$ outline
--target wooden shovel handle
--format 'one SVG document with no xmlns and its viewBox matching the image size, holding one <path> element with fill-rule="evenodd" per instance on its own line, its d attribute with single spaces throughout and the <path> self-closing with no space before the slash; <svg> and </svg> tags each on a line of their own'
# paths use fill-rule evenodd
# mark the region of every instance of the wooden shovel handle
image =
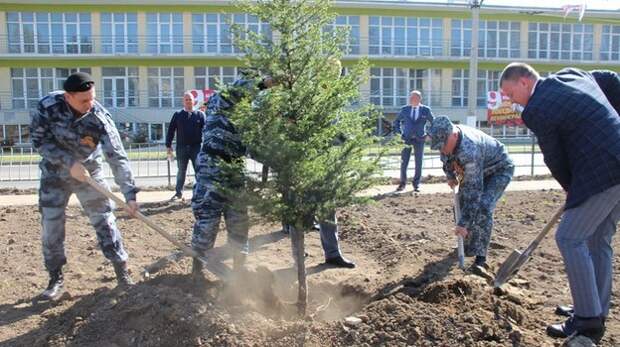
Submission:
<svg viewBox="0 0 620 347">
<path fill-rule="evenodd" d="M 547 223 L 540 233 L 537 236 L 528 246 L 524 253 L 527 254 L 531 253 L 539 244 L 544 238 L 547 234 L 555 225 L 558 221 L 562 215 L 564 211 L 564 205 L 562 205 L 555 213 Z"/>
<path fill-rule="evenodd" d="M 201 258 L 199 254 L 190 248 L 179 242 L 167 232 L 162 228 L 150 219 L 144 215 L 138 210 L 135 217 L 140 220 L 146 224 L 165 238 L 170 242 L 176 246 L 188 256 L 197 258 Z M 117 205 L 121 207 L 126 208 L 127 206 L 125 202 L 110 191 L 101 185 L 90 176 L 86 176 L 86 182 L 96 190 L 108 198 L 114 201 Z"/>
</svg>

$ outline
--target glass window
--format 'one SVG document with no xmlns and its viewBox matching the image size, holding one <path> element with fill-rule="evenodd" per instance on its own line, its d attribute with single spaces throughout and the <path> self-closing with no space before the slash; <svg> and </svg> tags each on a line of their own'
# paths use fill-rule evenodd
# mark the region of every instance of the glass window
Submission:
<svg viewBox="0 0 620 347">
<path fill-rule="evenodd" d="M 334 23 L 326 28 L 326 31 L 331 31 L 335 29 L 339 29 L 343 30 L 347 33 L 348 39 L 346 43 L 340 48 L 347 54 L 351 54 L 355 55 L 359 54 L 360 50 L 360 35 L 359 16 L 337 16 Z"/>
<path fill-rule="evenodd" d="M 11 68 L 11 83 L 12 103 L 13 109 L 33 109 L 37 107 L 38 101 L 52 91 L 62 89 L 62 84 L 69 74 L 78 71 L 82 71 L 90 73 L 90 68 L 74 68 L 70 69 L 62 68 Z"/>
<path fill-rule="evenodd" d="M 481 21 L 479 31 L 479 56 L 491 58 L 517 58 L 521 55 L 519 51 L 520 45 L 519 43 L 521 26 L 520 22 L 490 21 Z M 452 26 L 451 56 L 466 57 L 470 56 L 471 40 L 471 20 L 452 19 Z"/>
<path fill-rule="evenodd" d="M 443 31 L 442 20 L 428 18 L 406 17 L 380 17 L 370 16 L 369 27 L 369 55 L 376 55 L 381 54 L 385 55 L 408 56 L 439 56 L 443 54 Z"/>
<path fill-rule="evenodd" d="M 225 53 L 240 52 L 238 48 L 233 48 L 234 43 L 230 27 L 231 23 L 242 26 L 246 29 L 254 32 L 263 35 L 265 42 L 272 40 L 272 33 L 270 27 L 267 23 L 261 22 L 255 16 L 237 13 L 233 14 L 225 14 L 203 13 L 201 14 L 194 14 L 192 17 L 192 53 Z"/>
<path fill-rule="evenodd" d="M 71 13 L 21 12 L 7 12 L 7 18 L 8 47 L 10 53 L 36 53 L 47 54 L 51 53 L 62 54 L 87 54 L 92 53 L 91 17 L 89 13 Z"/>
<path fill-rule="evenodd" d="M 148 93 L 149 107 L 183 107 L 184 80 L 184 69 L 181 67 L 150 67 L 147 69 L 148 75 Z"/>
<path fill-rule="evenodd" d="M 183 28 L 182 13 L 147 13 L 147 52 L 155 54 L 164 54 L 183 53 Z"/>
<path fill-rule="evenodd" d="M 437 69 L 417 69 L 395 68 L 371 68 L 370 85 L 370 99 L 371 103 L 389 108 L 395 109 L 407 104 L 409 92 L 414 89 L 418 90 L 422 93 L 423 99 L 423 103 L 430 106 L 439 106 L 441 103 L 441 70 Z"/>
<path fill-rule="evenodd" d="M 195 85 L 195 89 L 217 89 L 220 84 L 225 83 L 230 83 L 235 81 L 238 77 L 238 67 L 194 67 Z"/>
<path fill-rule="evenodd" d="M 137 23 L 137 17 L 136 13 L 101 13 L 101 33 L 102 53 L 109 54 L 123 54 L 138 53 Z"/>
<path fill-rule="evenodd" d="M 620 61 L 620 25 L 603 25 L 603 31 L 601 39 L 602 39 L 600 53 L 600 59 L 604 61 Z M 591 50 L 592 44 L 590 43 L 586 43 L 586 48 Z"/>
<path fill-rule="evenodd" d="M 593 34 L 593 29 L 592 24 L 529 23 L 529 33 L 528 58 L 539 59 L 584 60 L 592 60 Z M 604 39 L 605 34 L 601 35 Z"/>
<path fill-rule="evenodd" d="M 116 108 L 136 107 L 139 105 L 138 94 L 138 68 L 134 67 L 102 67 L 103 95 L 103 99 L 105 107 Z"/>
</svg>

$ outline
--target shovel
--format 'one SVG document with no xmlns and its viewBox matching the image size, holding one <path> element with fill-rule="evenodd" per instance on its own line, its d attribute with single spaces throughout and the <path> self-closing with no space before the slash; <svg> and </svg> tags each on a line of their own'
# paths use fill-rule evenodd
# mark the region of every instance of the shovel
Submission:
<svg viewBox="0 0 620 347">
<path fill-rule="evenodd" d="M 498 270 L 494 282 L 494 287 L 498 288 L 512 278 L 527 261 L 530 257 L 532 253 L 560 218 L 564 210 L 564 206 L 561 206 L 545 226 L 542 230 L 523 252 L 514 249 Z"/>
<path fill-rule="evenodd" d="M 464 269 L 465 267 L 464 243 L 463 237 L 459 235 L 457 238 L 457 244 L 459 268 Z M 455 225 L 460 220 L 461 214 L 459 198 L 458 194 L 453 186 L 452 190 L 454 198 L 454 211 Z"/>
<path fill-rule="evenodd" d="M 225 265 L 220 262 L 215 262 L 207 261 L 206 257 L 202 256 L 192 249 L 179 242 L 167 232 L 153 221 L 144 215 L 138 210 L 135 217 L 146 224 L 165 238 L 181 250 L 185 255 L 199 260 L 213 273 L 222 278 L 226 278 L 230 273 L 230 269 Z M 125 208 L 127 207 L 126 203 L 121 199 L 102 186 L 90 176 L 86 176 L 86 182 L 96 190 L 108 198 L 112 200 L 119 206 Z"/>
</svg>

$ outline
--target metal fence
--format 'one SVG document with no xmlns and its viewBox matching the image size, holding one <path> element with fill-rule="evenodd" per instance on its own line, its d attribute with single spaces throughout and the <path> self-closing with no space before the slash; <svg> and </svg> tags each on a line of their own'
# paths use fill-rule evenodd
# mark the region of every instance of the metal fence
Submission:
<svg viewBox="0 0 620 347">
<path fill-rule="evenodd" d="M 159 144 L 128 144 L 126 149 L 135 178 L 161 178 L 165 183 L 166 179 L 174 181 L 177 171 L 176 160 L 168 161 L 165 145 Z M 29 147 L 2 147 L 0 153 L 0 182 L 5 182 L 38 180 L 40 176 L 38 165 L 40 157 L 36 151 Z M 516 166 L 516 175 L 529 175 L 548 174 L 547 169 L 533 137 L 513 137 L 497 138 L 506 145 Z M 387 154 L 382 158 L 380 162 L 384 177 L 399 177 L 400 163 L 400 152 L 403 146 L 393 145 L 387 148 Z M 430 150 L 427 146 L 423 164 L 423 175 L 439 176 L 444 174 L 441 169 L 442 165 L 437 152 Z M 248 172 L 259 174 L 262 168 L 261 164 L 248 158 L 246 165 Z M 385 148 L 379 145 L 367 149 L 368 158 L 376 157 L 381 150 Z M 104 161 L 104 175 L 108 178 L 113 177 L 110 168 Z M 191 163 L 188 167 L 188 174 L 191 178 L 194 174 Z M 413 159 L 408 169 L 413 172 Z"/>
</svg>

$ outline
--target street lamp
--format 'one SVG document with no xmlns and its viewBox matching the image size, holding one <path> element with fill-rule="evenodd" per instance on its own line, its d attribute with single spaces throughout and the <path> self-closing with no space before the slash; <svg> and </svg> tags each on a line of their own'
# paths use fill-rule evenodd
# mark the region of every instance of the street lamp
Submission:
<svg viewBox="0 0 620 347">
<path fill-rule="evenodd" d="M 479 26 L 479 11 L 484 0 L 469 0 L 469 5 L 472 12 L 472 26 L 470 59 L 469 70 L 469 76 L 468 87 L 469 91 L 468 96 L 468 103 L 467 124 L 475 126 L 476 122 L 476 118 L 477 96 L 478 92 L 477 87 L 478 63 L 478 48 Z"/>
</svg>

